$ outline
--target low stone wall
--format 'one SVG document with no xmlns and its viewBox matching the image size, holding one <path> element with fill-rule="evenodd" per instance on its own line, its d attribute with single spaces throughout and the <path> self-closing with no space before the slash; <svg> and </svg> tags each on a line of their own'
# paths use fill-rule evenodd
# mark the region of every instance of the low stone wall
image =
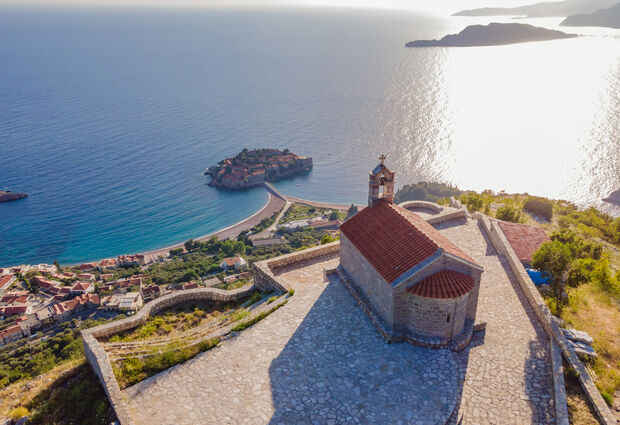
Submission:
<svg viewBox="0 0 620 425">
<path fill-rule="evenodd" d="M 406 201 L 397 205 L 406 209 L 415 208 L 422 208 L 432 210 L 435 214 L 439 214 L 443 211 L 443 207 L 433 202 L 418 200 L 411 201 Z"/>
<path fill-rule="evenodd" d="M 278 291 L 287 292 L 289 288 L 285 288 L 275 277 L 275 272 L 279 269 L 298 263 L 324 256 L 339 253 L 340 242 L 338 241 L 311 248 L 274 258 L 254 263 L 252 266 L 252 271 L 254 275 L 254 281 L 257 288 L 261 291 Z"/>
<path fill-rule="evenodd" d="M 467 219 L 467 213 L 465 209 L 458 209 L 458 210 L 450 212 L 447 211 L 441 214 L 436 216 L 432 216 L 426 219 L 427 222 L 432 225 L 437 224 L 451 220 L 462 219 Z"/>
<path fill-rule="evenodd" d="M 148 317 L 162 310 L 181 303 L 200 301 L 233 302 L 248 296 L 257 289 L 253 285 L 229 291 L 213 288 L 202 288 L 175 292 L 162 297 L 148 303 L 135 315 L 116 321 L 82 331 L 82 336 L 86 359 L 99 379 L 117 416 L 120 423 L 124 425 L 133 425 L 134 423 L 127 409 L 125 400 L 118 384 L 108 357 L 102 345 L 96 338 L 104 338 L 136 327 L 145 323 Z"/>
<path fill-rule="evenodd" d="M 536 288 L 498 224 L 495 220 L 491 220 L 479 213 L 475 213 L 474 217 L 479 221 L 497 252 L 505 257 L 525 296 L 550 339 L 555 396 L 556 421 L 558 425 L 569 425 L 561 357 L 555 352 L 560 350 L 568 362 L 578 373 L 580 383 L 602 423 L 606 425 L 617 425 L 617 422 L 582 362 L 578 358 L 572 346 L 566 342 L 558 320 L 550 311 L 539 292 Z"/>
</svg>

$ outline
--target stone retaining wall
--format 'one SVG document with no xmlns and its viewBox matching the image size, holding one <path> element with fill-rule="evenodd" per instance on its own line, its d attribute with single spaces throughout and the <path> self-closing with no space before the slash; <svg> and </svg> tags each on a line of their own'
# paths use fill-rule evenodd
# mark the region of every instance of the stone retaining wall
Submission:
<svg viewBox="0 0 620 425">
<path fill-rule="evenodd" d="M 256 287 L 263 292 L 268 291 L 278 291 L 287 292 L 289 288 L 285 288 L 275 277 L 275 273 L 278 269 L 295 264 L 327 255 L 338 253 L 340 246 L 340 241 L 330 243 L 326 244 L 270 259 L 257 262 L 252 265 L 252 270 Z"/>
<path fill-rule="evenodd" d="M 557 425 L 568 425 L 568 415 L 561 357 L 558 353 L 562 353 L 570 365 L 578 372 L 581 385 L 596 412 L 598 417 L 604 425 L 617 425 L 617 422 L 582 362 L 578 358 L 572 346 L 566 342 L 558 319 L 551 313 L 539 292 L 536 288 L 498 224 L 496 220 L 491 220 L 479 213 L 475 213 L 474 217 L 479 221 L 497 252 L 505 257 L 525 296 L 550 339 L 553 374 L 554 379 L 556 419 Z"/>
<path fill-rule="evenodd" d="M 179 291 L 164 296 L 148 303 L 137 313 L 132 316 L 82 331 L 82 336 L 85 354 L 87 360 L 98 377 L 119 420 L 122 425 L 133 425 L 134 423 L 127 409 L 125 400 L 118 384 L 108 357 L 102 345 L 96 338 L 104 338 L 136 327 L 145 323 L 148 317 L 162 310 L 178 304 L 199 301 L 234 302 L 246 297 L 256 290 L 256 286 L 252 285 L 229 291 L 213 288 L 203 288 Z"/>
</svg>

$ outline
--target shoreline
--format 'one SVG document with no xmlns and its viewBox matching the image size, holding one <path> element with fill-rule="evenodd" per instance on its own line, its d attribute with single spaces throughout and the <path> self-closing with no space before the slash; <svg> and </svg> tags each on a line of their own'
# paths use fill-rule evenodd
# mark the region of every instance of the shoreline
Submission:
<svg viewBox="0 0 620 425">
<path fill-rule="evenodd" d="M 261 185 L 267 192 L 268 196 L 268 200 L 258 211 L 234 224 L 220 229 L 208 234 L 192 238 L 191 239 L 202 242 L 216 236 L 220 239 L 236 238 L 238 234 L 245 230 L 248 230 L 260 223 L 263 219 L 271 217 L 275 213 L 285 208 L 287 204 L 298 203 L 320 208 L 327 208 L 347 211 L 350 205 L 328 203 L 303 199 L 283 194 L 270 184 L 266 182 Z M 121 254 L 105 258 L 114 258 L 120 255 L 131 255 L 140 254 L 145 256 L 145 262 L 147 265 L 157 260 L 159 256 L 168 257 L 170 249 L 183 248 L 185 241 L 171 245 L 132 254 Z M 76 263 L 63 264 L 63 266 L 74 266 L 91 262 L 100 262 L 103 258 L 93 260 L 83 261 Z M 8 268 L 18 266 L 5 266 Z"/>
<path fill-rule="evenodd" d="M 241 232 L 249 229 L 260 223 L 263 219 L 271 217 L 274 213 L 282 209 L 286 204 L 286 200 L 274 194 L 269 190 L 267 190 L 268 195 L 268 199 L 264 206 L 255 213 L 236 223 L 203 236 L 193 238 L 194 240 L 202 242 L 216 236 L 221 240 L 237 236 Z M 174 245 L 141 253 L 145 256 L 145 261 L 147 264 L 156 260 L 160 255 L 165 257 L 169 255 L 169 250 L 183 247 L 185 242 L 181 242 Z"/>
</svg>

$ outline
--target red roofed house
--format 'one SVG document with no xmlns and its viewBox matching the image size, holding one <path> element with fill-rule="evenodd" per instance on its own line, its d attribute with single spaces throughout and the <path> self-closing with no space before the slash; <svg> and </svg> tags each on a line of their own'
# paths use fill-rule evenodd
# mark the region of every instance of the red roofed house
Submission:
<svg viewBox="0 0 620 425">
<path fill-rule="evenodd" d="M 10 274 L 0 277 L 0 291 L 2 291 L 9 287 L 16 279 L 15 275 Z"/>
<path fill-rule="evenodd" d="M 498 221 L 502 231 L 518 257 L 525 267 L 530 267 L 533 253 L 545 242 L 550 240 L 544 229 L 539 227 L 516 223 L 502 221 Z"/>
<path fill-rule="evenodd" d="M 222 259 L 220 266 L 223 270 L 227 271 L 231 269 L 239 270 L 247 268 L 247 262 L 244 258 L 240 257 L 230 257 Z"/>
<path fill-rule="evenodd" d="M 92 283 L 88 282 L 76 282 L 71 289 L 70 294 L 74 296 L 76 296 L 84 294 L 88 294 L 94 292 L 94 286 Z"/>
<path fill-rule="evenodd" d="M 97 268 L 97 263 L 93 263 L 95 262 L 91 263 L 84 263 L 79 266 L 79 269 L 83 271 L 92 270 Z"/>
<path fill-rule="evenodd" d="M 384 164 L 382 155 L 380 164 L 370 173 L 369 186 L 369 206 L 352 217 L 341 226 L 340 257 L 339 271 L 361 301 L 378 319 L 378 324 L 385 338 L 391 341 L 405 341 L 424 346 L 462 348 L 470 341 L 475 319 L 482 268 L 468 255 L 414 212 L 393 204 L 394 174 Z"/>
<path fill-rule="evenodd" d="M 5 345 L 11 342 L 15 341 L 19 339 L 23 336 L 23 331 L 21 325 L 17 323 L 8 327 L 0 333 L 0 345 Z"/>
</svg>

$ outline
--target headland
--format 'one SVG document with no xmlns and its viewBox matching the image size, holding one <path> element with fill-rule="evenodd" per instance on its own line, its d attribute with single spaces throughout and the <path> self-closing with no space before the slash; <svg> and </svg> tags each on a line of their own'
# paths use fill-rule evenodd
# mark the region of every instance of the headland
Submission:
<svg viewBox="0 0 620 425">
<path fill-rule="evenodd" d="M 578 37 L 577 34 L 568 34 L 560 31 L 537 27 L 528 24 L 510 23 L 491 23 L 488 25 L 472 25 L 467 27 L 458 34 L 450 34 L 445 36 L 439 40 L 417 40 L 406 43 L 405 47 L 433 47 L 437 46 L 446 47 L 464 47 L 501 45 L 539 41 L 545 41 Z"/>
</svg>

